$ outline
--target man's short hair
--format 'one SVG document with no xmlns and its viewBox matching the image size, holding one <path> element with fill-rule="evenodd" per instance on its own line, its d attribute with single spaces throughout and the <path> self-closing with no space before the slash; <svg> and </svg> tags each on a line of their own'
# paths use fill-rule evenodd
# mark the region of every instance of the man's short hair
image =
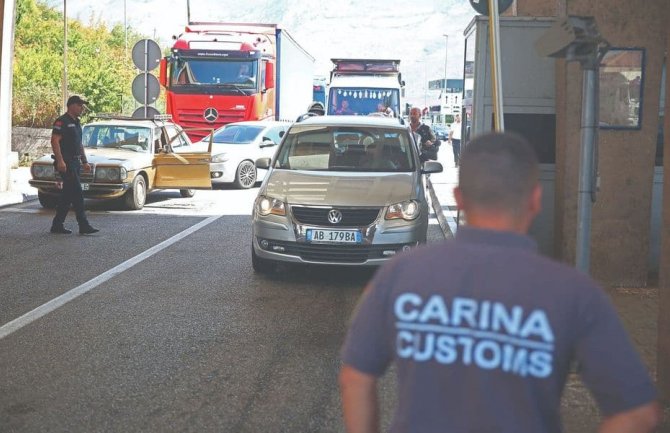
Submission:
<svg viewBox="0 0 670 433">
<path fill-rule="evenodd" d="M 513 133 L 493 133 L 477 137 L 467 145 L 460 158 L 459 181 L 459 186 L 463 199 L 468 206 L 487 209 L 492 209 L 516 213 L 522 209 L 523 202 L 529 197 L 534 187 L 538 184 L 539 174 L 538 160 L 534 150 L 525 138 Z"/>
</svg>

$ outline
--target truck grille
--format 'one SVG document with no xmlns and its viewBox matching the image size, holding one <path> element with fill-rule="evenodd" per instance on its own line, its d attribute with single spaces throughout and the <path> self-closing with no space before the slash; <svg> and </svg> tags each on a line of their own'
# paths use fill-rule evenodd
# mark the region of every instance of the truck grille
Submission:
<svg viewBox="0 0 670 433">
<path fill-rule="evenodd" d="M 202 109 L 185 109 L 183 110 L 179 110 L 177 114 L 179 118 L 180 124 L 183 128 L 203 128 L 203 130 L 193 131 L 187 131 L 188 135 L 200 139 L 206 136 L 209 133 L 204 129 L 216 129 L 229 123 L 236 122 L 244 120 L 245 112 L 237 110 L 218 110 L 218 117 L 212 124 L 204 119 Z"/>
<path fill-rule="evenodd" d="M 379 208 L 330 208 L 312 207 L 292 206 L 291 209 L 294 219 L 302 224 L 324 226 L 351 227 L 361 227 L 371 225 L 378 217 L 380 210 Z M 342 214 L 342 221 L 336 225 L 329 222 L 328 217 L 328 213 L 333 209 L 338 209 Z"/>
</svg>

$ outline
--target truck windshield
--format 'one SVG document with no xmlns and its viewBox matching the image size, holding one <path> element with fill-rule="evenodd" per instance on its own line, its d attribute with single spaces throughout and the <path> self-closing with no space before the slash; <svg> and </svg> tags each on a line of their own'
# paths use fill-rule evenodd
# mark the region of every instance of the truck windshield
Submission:
<svg viewBox="0 0 670 433">
<path fill-rule="evenodd" d="M 327 127 L 315 129 L 311 127 L 303 130 L 293 128 L 287 137 L 278 153 L 275 167 L 279 169 L 321 171 L 376 172 L 409 172 L 414 170 L 414 148 L 407 131 L 403 130 L 374 127 Z"/>
<path fill-rule="evenodd" d="M 113 148 L 130 150 L 138 152 L 145 152 L 149 151 L 149 144 L 151 136 L 151 129 L 144 127 L 125 126 L 115 125 L 87 125 L 83 127 L 82 136 L 82 142 L 85 148 Z"/>
<path fill-rule="evenodd" d="M 238 88 L 255 89 L 257 84 L 257 62 L 246 60 L 223 60 L 219 59 L 209 60 L 197 59 L 179 58 L 172 63 L 172 86 L 197 85 L 233 86 Z"/>
<path fill-rule="evenodd" d="M 366 115 L 377 112 L 385 113 L 397 118 L 400 111 L 399 89 L 365 88 L 349 88 L 339 87 L 330 89 L 328 101 L 328 115 Z"/>
</svg>

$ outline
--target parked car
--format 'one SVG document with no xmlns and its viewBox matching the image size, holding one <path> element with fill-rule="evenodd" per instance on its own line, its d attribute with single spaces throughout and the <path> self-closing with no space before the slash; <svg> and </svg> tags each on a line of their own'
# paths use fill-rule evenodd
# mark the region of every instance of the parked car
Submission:
<svg viewBox="0 0 670 433">
<path fill-rule="evenodd" d="M 408 128 L 396 119 L 370 116 L 317 116 L 292 125 L 274 157 L 258 159 L 256 165 L 269 171 L 259 190 L 252 213 L 252 265 L 256 272 L 270 272 L 280 262 L 359 266 L 379 265 L 400 251 L 406 250 L 426 241 L 429 211 L 425 190 L 425 174 L 443 171 L 441 164 L 431 161 L 421 164 L 414 139 Z"/>
<path fill-rule="evenodd" d="M 232 184 L 236 187 L 245 189 L 253 187 L 258 180 L 263 180 L 267 170 L 257 170 L 255 164 L 256 159 L 264 157 L 272 157 L 283 136 L 290 126 L 290 123 L 274 121 L 247 121 L 227 124 L 213 132 L 212 157 L 210 168 L 211 181 L 213 185 Z M 204 149 L 209 145 L 210 136 L 204 138 L 202 142 L 194 144 L 196 149 Z"/>
<path fill-rule="evenodd" d="M 442 140 L 448 140 L 449 130 L 446 126 L 441 125 L 433 125 L 433 130 L 435 134 L 437 139 Z"/>
<path fill-rule="evenodd" d="M 211 189 L 209 170 L 210 155 L 207 148 L 197 152 L 192 148 L 190 140 L 180 127 L 168 120 L 133 119 L 129 117 L 108 116 L 103 119 L 84 125 L 82 129 L 82 143 L 92 170 L 81 173 L 81 184 L 85 198 L 100 199 L 120 198 L 128 209 L 135 210 L 144 208 L 147 193 L 159 189 L 179 189 L 182 197 L 192 197 L 195 189 Z M 56 173 L 51 155 L 46 155 L 32 162 L 30 185 L 37 188 L 39 202 L 45 208 L 55 208 L 60 194 L 57 184 L 60 175 Z"/>
</svg>

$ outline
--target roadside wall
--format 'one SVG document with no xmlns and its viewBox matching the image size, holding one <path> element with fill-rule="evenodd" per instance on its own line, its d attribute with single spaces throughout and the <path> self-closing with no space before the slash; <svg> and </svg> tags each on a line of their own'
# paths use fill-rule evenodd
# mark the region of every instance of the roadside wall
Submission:
<svg viewBox="0 0 670 433">
<path fill-rule="evenodd" d="M 51 152 L 51 146 L 50 141 L 51 133 L 51 129 L 21 127 L 13 127 L 12 131 L 11 150 L 18 153 L 20 162 L 24 164 L 45 154 Z"/>
</svg>

